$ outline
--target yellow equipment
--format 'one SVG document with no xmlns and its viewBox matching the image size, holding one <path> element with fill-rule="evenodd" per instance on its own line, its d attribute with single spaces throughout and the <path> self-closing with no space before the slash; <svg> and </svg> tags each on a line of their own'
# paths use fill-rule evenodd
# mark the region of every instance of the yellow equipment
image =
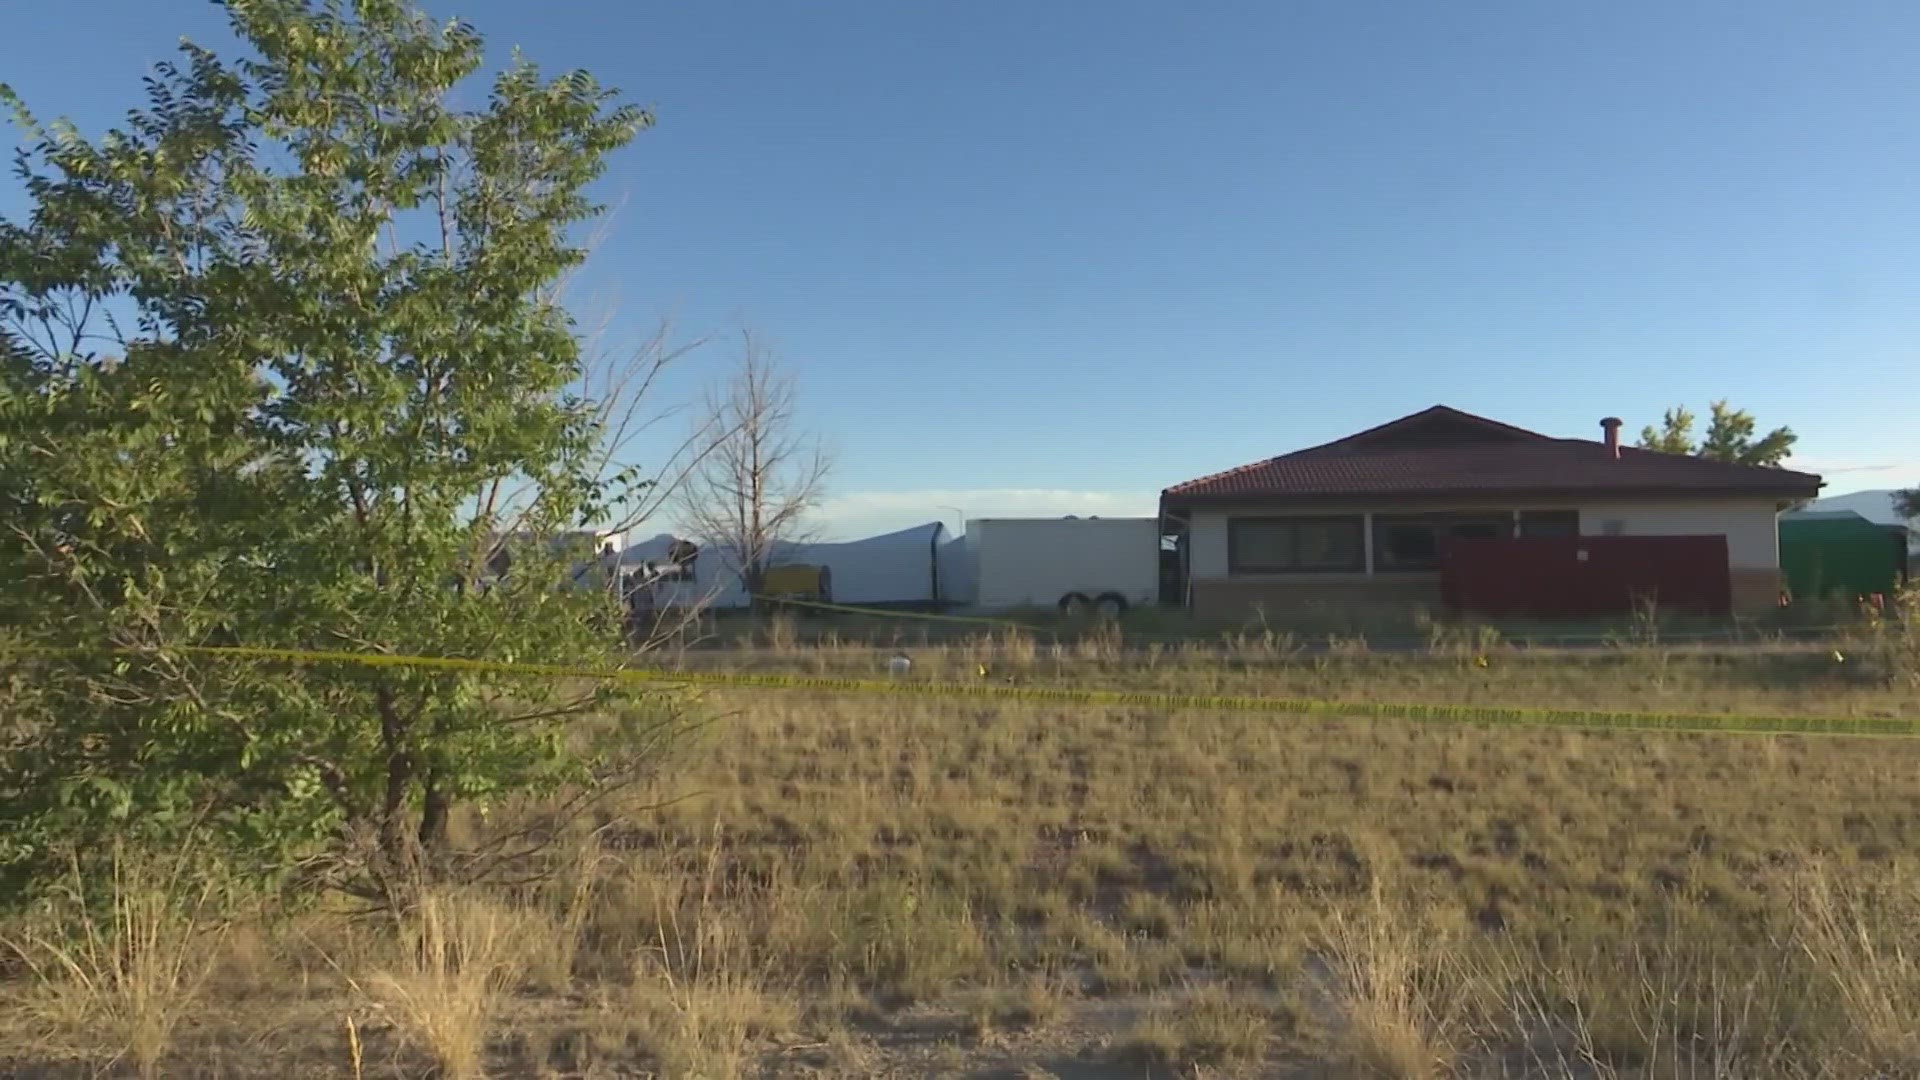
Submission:
<svg viewBox="0 0 1920 1080">
<path fill-rule="evenodd" d="M 763 598 L 771 601 L 794 600 L 822 603 L 832 603 L 830 569 L 822 565 L 806 565 L 796 564 L 771 567 L 763 571 L 761 589 Z"/>
</svg>

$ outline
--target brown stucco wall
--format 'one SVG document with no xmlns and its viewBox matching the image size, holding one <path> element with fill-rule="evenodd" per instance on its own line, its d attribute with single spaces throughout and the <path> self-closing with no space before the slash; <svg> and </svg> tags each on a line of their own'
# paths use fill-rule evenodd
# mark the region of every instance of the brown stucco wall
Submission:
<svg viewBox="0 0 1920 1080">
<path fill-rule="evenodd" d="M 1232 623 L 1252 619 L 1260 608 L 1269 619 L 1284 620 L 1289 613 L 1322 612 L 1333 607 L 1359 618 L 1411 616 L 1418 608 L 1437 614 L 1442 606 L 1438 575 L 1423 575 L 1411 579 L 1392 576 L 1359 577 L 1326 582 L 1297 578 L 1281 581 L 1237 580 L 1196 580 L 1191 585 L 1192 609 L 1196 618 L 1210 622 Z"/>
<path fill-rule="evenodd" d="M 1776 568 L 1730 568 L 1731 603 L 1735 613 L 1745 615 L 1758 615 L 1777 607 L 1782 586 L 1781 574 Z"/>
<path fill-rule="evenodd" d="M 1357 577 L 1321 582 L 1300 578 L 1277 581 L 1218 579 L 1192 582 L 1192 610 L 1196 618 L 1209 622 L 1236 623 L 1252 619 L 1261 608 L 1269 619 L 1282 620 L 1290 613 L 1321 612 L 1336 608 L 1350 613 L 1357 619 L 1410 616 L 1421 608 L 1438 615 L 1443 609 L 1437 574 L 1409 580 L 1391 576 Z M 1736 614 L 1761 615 L 1777 606 L 1781 585 L 1781 574 L 1775 569 L 1730 568 L 1731 602 Z"/>
</svg>

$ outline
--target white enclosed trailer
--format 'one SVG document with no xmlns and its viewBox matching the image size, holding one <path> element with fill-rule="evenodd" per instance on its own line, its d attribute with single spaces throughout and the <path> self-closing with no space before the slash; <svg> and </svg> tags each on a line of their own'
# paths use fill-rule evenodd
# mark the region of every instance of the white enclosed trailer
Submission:
<svg viewBox="0 0 1920 1080">
<path fill-rule="evenodd" d="M 960 546 L 968 566 L 954 578 L 968 578 L 968 600 L 979 609 L 1058 608 L 1070 611 L 1096 610 L 1115 615 L 1127 608 L 1154 604 L 1159 590 L 1159 520 L 1152 518 L 992 518 L 968 520 Z"/>
</svg>

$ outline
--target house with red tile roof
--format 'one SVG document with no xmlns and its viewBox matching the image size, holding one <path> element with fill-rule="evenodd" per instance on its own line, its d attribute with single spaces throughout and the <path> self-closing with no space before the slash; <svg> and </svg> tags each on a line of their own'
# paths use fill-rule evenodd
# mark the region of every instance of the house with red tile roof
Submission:
<svg viewBox="0 0 1920 1080">
<path fill-rule="evenodd" d="M 1776 518 L 1782 510 L 1817 495 L 1823 481 L 1813 474 L 1655 452 L 1619 445 L 1619 419 L 1603 420 L 1600 441 L 1549 436 L 1443 406 L 1436 406 L 1341 439 L 1175 485 L 1162 491 L 1162 516 L 1183 528 L 1185 600 L 1197 616 L 1242 618 L 1257 607 L 1273 613 L 1306 603 L 1442 607 L 1442 568 L 1454 540 L 1601 537 L 1724 537 L 1727 586 L 1734 611 L 1764 609 L 1775 604 L 1781 591 Z"/>
</svg>

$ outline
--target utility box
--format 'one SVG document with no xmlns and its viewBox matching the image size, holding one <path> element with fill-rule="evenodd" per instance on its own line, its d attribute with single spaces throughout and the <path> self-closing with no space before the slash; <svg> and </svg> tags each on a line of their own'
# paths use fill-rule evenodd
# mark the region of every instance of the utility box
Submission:
<svg viewBox="0 0 1920 1080">
<path fill-rule="evenodd" d="M 832 603 L 831 569 L 823 565 L 788 564 L 768 567 L 762 573 L 762 599 L 769 601 L 796 600 L 814 603 Z"/>
<path fill-rule="evenodd" d="M 1159 521 L 1155 518 L 1089 518 L 998 518 L 969 520 L 960 550 L 967 562 L 971 605 L 988 611 L 1053 607 L 1072 614 L 1095 612 L 1112 617 L 1131 607 L 1154 604 L 1159 590 Z"/>
</svg>

